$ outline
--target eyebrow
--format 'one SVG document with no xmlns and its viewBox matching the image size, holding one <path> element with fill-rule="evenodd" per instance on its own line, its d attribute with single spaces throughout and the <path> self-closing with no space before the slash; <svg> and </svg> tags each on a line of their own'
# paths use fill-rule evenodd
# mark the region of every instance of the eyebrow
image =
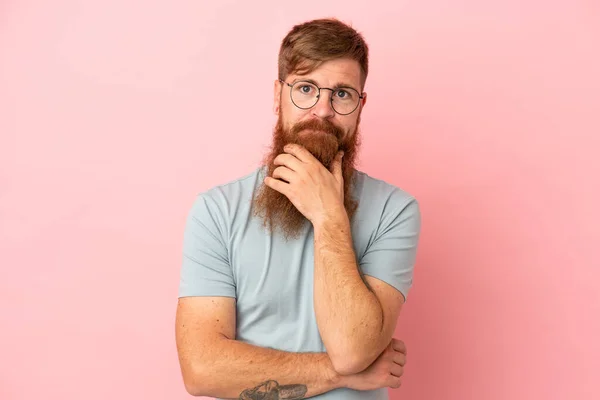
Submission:
<svg viewBox="0 0 600 400">
<path fill-rule="evenodd" d="M 344 82 L 338 82 L 331 88 L 333 89 L 346 88 L 350 88 L 354 90 L 360 94 L 361 92 L 357 89 L 355 88 L 351 85 Z M 308 79 L 298 78 L 293 81 L 292 84 L 295 84 L 296 82 L 303 81 L 312 83 L 319 87 L 322 87 L 316 81 L 312 79 Z"/>
</svg>

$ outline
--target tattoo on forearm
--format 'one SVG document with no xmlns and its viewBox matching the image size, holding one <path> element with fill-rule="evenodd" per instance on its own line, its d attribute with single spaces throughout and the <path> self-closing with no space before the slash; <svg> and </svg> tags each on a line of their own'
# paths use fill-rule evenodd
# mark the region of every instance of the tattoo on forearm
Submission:
<svg viewBox="0 0 600 400">
<path fill-rule="evenodd" d="M 285 385 L 279 385 L 277 381 L 270 380 L 265 382 L 264 382 L 253 388 L 244 390 L 239 397 L 240 400 L 258 400 L 301 399 L 305 398 L 307 391 L 306 385 L 297 384 Z"/>
</svg>

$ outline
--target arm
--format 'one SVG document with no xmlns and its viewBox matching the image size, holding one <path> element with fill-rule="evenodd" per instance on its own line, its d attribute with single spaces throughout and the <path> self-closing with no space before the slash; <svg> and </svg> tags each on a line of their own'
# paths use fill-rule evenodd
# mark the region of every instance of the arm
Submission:
<svg viewBox="0 0 600 400">
<path fill-rule="evenodd" d="M 313 223 L 315 234 L 315 310 L 320 333 L 336 370 L 345 374 L 362 370 L 371 363 L 388 343 L 394 332 L 398 316 L 405 300 L 404 295 L 412 283 L 412 278 L 420 229 L 420 213 L 418 203 L 413 199 L 407 202 L 405 196 L 397 197 L 401 192 L 394 192 L 390 196 L 373 239 L 357 265 L 348 218 L 344 212 L 332 212 L 329 216 Z"/>
<path fill-rule="evenodd" d="M 370 276 L 361 277 L 356 261 L 347 214 L 339 216 L 314 225 L 315 271 L 314 280 L 315 284 L 314 297 L 315 311 L 320 333 L 333 363 L 335 370 L 344 375 L 356 373 L 365 369 L 371 364 L 390 342 L 395 329 L 397 319 L 404 300 L 402 294 L 390 285 Z"/>
<path fill-rule="evenodd" d="M 182 374 L 186 389 L 191 395 L 246 399 L 263 398 L 257 396 L 278 386 L 279 398 L 297 399 L 311 397 L 346 385 L 345 378 L 336 373 L 326 353 L 291 353 L 254 346 L 235 340 L 235 299 L 228 297 L 185 297 L 179 299 L 176 316 L 176 340 Z"/>
</svg>

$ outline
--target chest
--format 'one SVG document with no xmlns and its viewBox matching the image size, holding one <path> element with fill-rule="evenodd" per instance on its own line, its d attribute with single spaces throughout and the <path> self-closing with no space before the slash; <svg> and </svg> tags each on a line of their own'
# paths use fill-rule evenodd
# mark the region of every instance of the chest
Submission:
<svg viewBox="0 0 600 400">
<path fill-rule="evenodd" d="M 259 303 L 263 305 L 297 299 L 298 295 L 305 296 L 312 292 L 312 288 L 314 265 L 314 239 L 312 228 L 305 230 L 298 239 L 286 241 L 279 235 L 273 235 L 263 230 L 261 226 L 252 225 L 245 234 L 237 236 L 232 244 L 231 261 L 236 288 L 238 305 L 245 304 Z"/>
</svg>

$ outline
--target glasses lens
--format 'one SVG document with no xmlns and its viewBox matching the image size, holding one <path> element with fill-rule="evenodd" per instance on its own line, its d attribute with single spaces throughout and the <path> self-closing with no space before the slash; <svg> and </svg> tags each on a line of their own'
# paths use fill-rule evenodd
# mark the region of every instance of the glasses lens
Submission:
<svg viewBox="0 0 600 400">
<path fill-rule="evenodd" d="M 315 105 L 318 99 L 318 95 L 319 91 L 317 87 L 313 84 L 309 82 L 300 81 L 295 83 L 291 89 L 291 94 L 293 103 L 300 108 L 310 108 Z"/>
<path fill-rule="evenodd" d="M 313 107 L 317 103 L 319 91 L 318 87 L 312 83 L 304 81 L 300 81 L 295 83 L 291 89 L 291 97 L 294 104 L 299 108 L 306 109 Z M 357 107 L 360 101 L 359 94 L 355 89 L 349 88 L 339 88 L 332 91 L 332 105 L 335 111 L 340 114 L 348 114 L 354 111 Z"/>
<path fill-rule="evenodd" d="M 340 114 L 348 114 L 354 111 L 357 107 L 360 99 L 357 91 L 351 88 L 340 88 L 335 90 L 332 94 L 332 104 L 335 111 Z"/>
</svg>

